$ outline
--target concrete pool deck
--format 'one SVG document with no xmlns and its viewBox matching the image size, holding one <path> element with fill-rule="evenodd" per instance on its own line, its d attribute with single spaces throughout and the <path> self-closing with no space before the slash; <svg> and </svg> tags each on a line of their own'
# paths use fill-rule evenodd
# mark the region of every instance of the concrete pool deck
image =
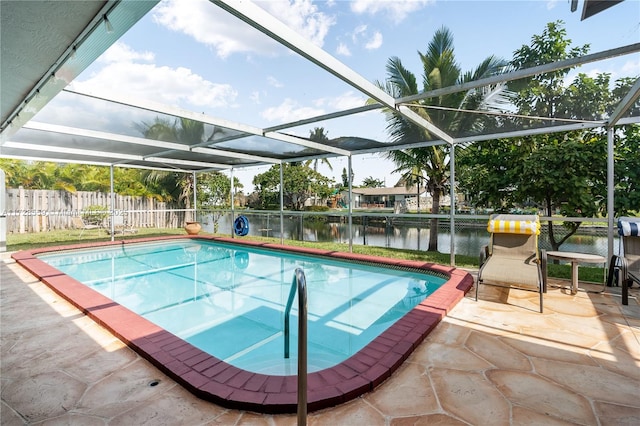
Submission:
<svg viewBox="0 0 640 426">
<path fill-rule="evenodd" d="M 604 294 L 581 292 L 575 295 L 569 294 L 568 282 L 558 281 L 545 296 L 545 314 L 537 313 L 537 294 L 482 285 L 478 303 L 469 294 L 450 312 L 392 376 L 373 391 L 345 404 L 310 413 L 307 420 L 309 425 L 401 425 L 434 424 L 512 425 L 535 424 L 640 425 L 640 292 L 636 286 L 631 290 L 629 306 L 621 306 L 620 288 L 607 288 Z M 224 408 L 198 398 L 187 391 L 43 284 L 3 253 L 0 261 L 1 425 L 41 424 L 104 425 L 193 425 L 296 424 L 296 415 L 268 415 Z M 599 287 L 580 282 L 582 289 L 595 289 Z"/>
</svg>

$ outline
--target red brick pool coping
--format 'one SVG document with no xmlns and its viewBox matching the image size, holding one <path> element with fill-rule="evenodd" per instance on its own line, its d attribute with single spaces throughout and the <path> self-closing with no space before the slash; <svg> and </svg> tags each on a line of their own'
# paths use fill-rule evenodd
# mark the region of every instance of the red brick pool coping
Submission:
<svg viewBox="0 0 640 426">
<path fill-rule="evenodd" d="M 172 236 L 121 241 L 42 248 L 14 253 L 11 257 L 52 289 L 102 326 L 106 328 L 144 358 L 195 395 L 225 407 L 272 414 L 297 412 L 297 376 L 273 376 L 249 372 L 230 365 L 206 353 L 38 259 L 35 255 L 47 252 L 183 238 L 203 239 L 340 259 L 371 262 L 386 265 L 415 268 L 444 274 L 449 277 L 447 282 L 361 350 L 340 364 L 330 368 L 308 374 L 308 411 L 314 411 L 346 402 L 372 390 L 391 375 L 455 305 L 460 301 L 473 285 L 473 276 L 460 269 L 429 263 L 282 245 L 218 237 L 188 236 Z"/>
</svg>

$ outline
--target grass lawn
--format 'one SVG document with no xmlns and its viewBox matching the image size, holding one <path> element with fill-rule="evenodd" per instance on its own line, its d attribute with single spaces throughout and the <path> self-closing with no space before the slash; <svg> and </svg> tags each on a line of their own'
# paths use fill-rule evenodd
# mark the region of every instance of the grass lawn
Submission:
<svg viewBox="0 0 640 426">
<path fill-rule="evenodd" d="M 13 234 L 7 234 L 7 251 L 16 251 L 51 246 L 90 242 L 109 241 L 111 236 L 103 229 L 86 230 L 81 234 L 81 230 L 60 230 L 37 233 Z M 445 253 L 378 247 L 353 244 L 352 248 L 354 253 L 410 260 L 419 260 L 446 265 L 450 265 L 450 255 Z M 182 228 L 140 228 L 136 234 L 116 235 L 115 240 L 127 240 L 142 237 L 148 237 L 168 235 L 187 235 Z M 349 252 L 349 244 L 326 242 L 316 242 L 285 240 L 286 245 L 318 248 L 326 250 Z M 603 267 L 580 266 L 579 271 L 580 281 L 602 283 L 604 272 Z M 571 273 L 570 265 L 548 263 L 548 275 L 555 278 L 570 279 Z M 456 255 L 456 267 L 471 269 L 477 269 L 479 265 L 479 257 Z M 275 243 L 280 243 L 280 239 L 271 237 L 251 236 L 251 240 Z M 223 236 L 229 236 L 229 234 L 219 234 Z"/>
</svg>

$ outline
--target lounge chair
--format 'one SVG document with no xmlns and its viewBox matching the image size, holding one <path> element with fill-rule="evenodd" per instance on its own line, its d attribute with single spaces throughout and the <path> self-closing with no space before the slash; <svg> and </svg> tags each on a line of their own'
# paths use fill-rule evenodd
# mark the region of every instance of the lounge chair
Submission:
<svg viewBox="0 0 640 426">
<path fill-rule="evenodd" d="M 125 221 L 125 217 L 121 215 L 112 215 L 113 226 L 113 230 L 114 234 L 119 234 L 117 233 L 125 234 L 127 233 L 134 234 L 138 232 L 138 229 L 134 228 Z M 108 233 L 112 233 L 111 222 L 109 222 L 109 226 L 107 230 Z"/>
<path fill-rule="evenodd" d="M 543 313 L 543 294 L 546 290 L 546 283 L 543 274 L 546 258 L 544 249 L 540 254 L 538 248 L 538 237 L 540 230 L 540 224 L 538 215 L 509 215 L 500 214 L 491 216 L 487 229 L 490 233 L 489 245 L 482 247 L 480 258 L 480 268 L 478 274 L 478 284 L 476 288 L 476 302 L 478 298 L 478 289 L 481 284 L 487 284 L 539 292 L 540 313 Z"/>
<path fill-rule="evenodd" d="M 100 225 L 93 224 L 89 224 L 85 223 L 83 219 L 80 217 L 72 217 L 72 222 L 74 229 L 80 229 L 81 231 L 79 237 L 81 237 L 85 230 L 99 229 Z"/>
<path fill-rule="evenodd" d="M 634 217 L 620 217 L 618 220 L 618 233 L 620 237 L 622 249 L 618 255 L 613 255 L 610 261 L 607 283 L 608 286 L 612 286 L 617 276 L 618 283 L 622 282 L 622 305 L 628 305 L 628 290 L 632 285 L 634 281 L 640 285 L 640 218 Z"/>
</svg>

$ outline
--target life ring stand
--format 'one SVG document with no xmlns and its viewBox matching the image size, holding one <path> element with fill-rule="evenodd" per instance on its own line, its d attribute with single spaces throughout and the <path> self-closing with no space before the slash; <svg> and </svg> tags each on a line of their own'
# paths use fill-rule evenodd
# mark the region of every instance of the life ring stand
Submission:
<svg viewBox="0 0 640 426">
<path fill-rule="evenodd" d="M 234 231 L 236 235 L 241 236 L 245 236 L 248 234 L 249 230 L 249 223 L 248 219 L 244 216 L 241 215 L 236 218 L 234 222 Z"/>
</svg>

